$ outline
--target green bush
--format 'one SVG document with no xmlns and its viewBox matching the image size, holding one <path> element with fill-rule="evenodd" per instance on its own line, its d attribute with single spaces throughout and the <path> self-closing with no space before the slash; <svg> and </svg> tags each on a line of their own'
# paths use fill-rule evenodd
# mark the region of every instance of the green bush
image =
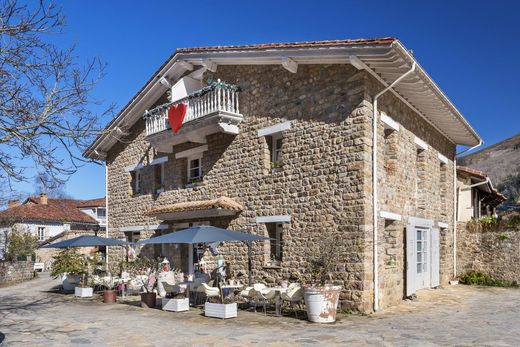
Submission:
<svg viewBox="0 0 520 347">
<path fill-rule="evenodd" d="M 34 253 L 38 246 L 38 241 L 37 237 L 32 235 L 27 228 L 20 227 L 15 225 L 8 234 L 7 239 L 7 250 L 6 259 L 10 261 L 14 261 L 19 259 L 26 259 L 26 257 L 34 255 Z"/>
<path fill-rule="evenodd" d="M 516 281 L 512 281 L 498 280 L 494 279 L 488 274 L 482 272 L 474 271 L 470 271 L 459 275 L 461 283 L 469 285 L 495 286 L 500 287 L 518 287 L 518 283 Z"/>
</svg>

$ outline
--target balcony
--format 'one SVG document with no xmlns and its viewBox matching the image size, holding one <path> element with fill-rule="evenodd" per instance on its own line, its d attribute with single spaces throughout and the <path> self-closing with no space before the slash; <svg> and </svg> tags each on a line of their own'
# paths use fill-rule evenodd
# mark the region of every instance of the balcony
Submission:
<svg viewBox="0 0 520 347">
<path fill-rule="evenodd" d="M 206 136 L 219 132 L 238 135 L 238 126 L 243 118 L 239 110 L 239 87 L 219 81 L 194 92 L 186 97 L 170 103 L 166 103 L 144 113 L 146 128 L 146 140 L 161 152 L 172 152 L 172 146 L 185 142 L 206 143 Z M 173 133 L 168 118 L 168 109 L 183 102 L 186 106 L 186 112 L 180 129 L 177 133 Z"/>
</svg>

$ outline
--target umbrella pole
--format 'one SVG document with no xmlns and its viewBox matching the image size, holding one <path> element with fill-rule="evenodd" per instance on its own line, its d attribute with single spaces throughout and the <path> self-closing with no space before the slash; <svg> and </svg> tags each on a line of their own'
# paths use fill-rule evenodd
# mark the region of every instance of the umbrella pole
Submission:
<svg viewBox="0 0 520 347">
<path fill-rule="evenodd" d="M 248 253 L 248 278 L 249 286 L 252 286 L 252 248 L 251 241 L 249 241 L 248 243 L 247 241 Z"/>
<path fill-rule="evenodd" d="M 188 274 L 192 276 L 192 280 L 194 278 L 194 274 L 193 261 L 194 261 L 193 256 L 193 244 L 188 244 Z"/>
</svg>

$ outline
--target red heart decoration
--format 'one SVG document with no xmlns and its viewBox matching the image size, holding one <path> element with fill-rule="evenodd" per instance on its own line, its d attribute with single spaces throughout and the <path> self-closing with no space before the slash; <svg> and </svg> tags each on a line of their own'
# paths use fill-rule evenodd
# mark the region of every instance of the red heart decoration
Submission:
<svg viewBox="0 0 520 347">
<path fill-rule="evenodd" d="M 180 129 L 184 120 L 186 112 L 186 106 L 183 102 L 179 104 L 170 106 L 168 110 L 168 119 L 173 133 L 177 133 Z"/>
</svg>

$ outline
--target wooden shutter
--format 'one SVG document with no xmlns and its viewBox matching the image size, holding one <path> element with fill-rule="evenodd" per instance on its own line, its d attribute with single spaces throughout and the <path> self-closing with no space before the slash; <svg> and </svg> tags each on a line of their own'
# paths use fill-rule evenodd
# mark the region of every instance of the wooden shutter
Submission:
<svg viewBox="0 0 520 347">
<path fill-rule="evenodd" d="M 438 287 L 440 284 L 440 258 L 439 249 L 440 245 L 439 228 L 432 228 L 431 231 L 431 253 L 430 251 L 431 257 L 431 287 Z"/>
<path fill-rule="evenodd" d="M 416 273 L 416 262 L 417 264 L 416 255 L 416 229 L 411 225 L 407 225 L 406 230 L 406 297 L 410 296 L 415 293 Z"/>
</svg>

